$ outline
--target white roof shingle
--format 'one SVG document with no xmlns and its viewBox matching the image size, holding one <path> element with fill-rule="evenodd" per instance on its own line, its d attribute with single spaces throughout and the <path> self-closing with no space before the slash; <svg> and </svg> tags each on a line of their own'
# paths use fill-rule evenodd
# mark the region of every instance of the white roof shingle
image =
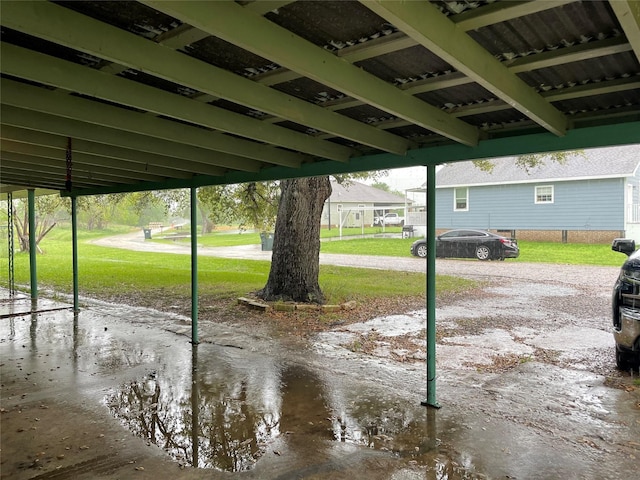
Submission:
<svg viewBox="0 0 640 480">
<path fill-rule="evenodd" d="M 337 202 L 370 203 L 386 205 L 397 204 L 405 204 L 405 198 L 389 192 L 355 181 L 350 181 L 343 186 L 332 179 L 331 184 L 333 190 L 330 198 L 331 202 Z"/>
<path fill-rule="evenodd" d="M 586 150 L 569 156 L 565 163 L 558 163 L 549 158 L 543 160 L 544 164 L 527 170 L 515 164 L 518 157 L 505 157 L 490 159 L 494 166 L 492 172 L 486 172 L 478 168 L 470 161 L 447 164 L 436 173 L 436 188 L 513 183 L 525 183 L 545 181 L 561 181 L 585 179 L 627 177 L 634 175 L 640 163 L 640 145 L 630 145 L 628 146 Z"/>
</svg>

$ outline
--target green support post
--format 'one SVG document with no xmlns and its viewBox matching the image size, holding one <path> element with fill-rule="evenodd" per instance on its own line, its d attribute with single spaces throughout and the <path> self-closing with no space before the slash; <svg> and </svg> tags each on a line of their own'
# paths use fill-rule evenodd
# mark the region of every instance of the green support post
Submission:
<svg viewBox="0 0 640 480">
<path fill-rule="evenodd" d="M 427 337 L 426 341 L 427 379 L 427 397 L 425 401 L 421 402 L 423 405 L 436 408 L 441 408 L 436 399 L 436 279 L 435 256 L 436 252 L 435 215 L 435 205 L 436 201 L 435 190 L 435 165 L 427 165 L 427 223 L 426 227 L 427 241 L 426 274 L 426 314 L 427 320 L 426 333 Z"/>
<path fill-rule="evenodd" d="M 12 192 L 7 192 L 7 219 L 8 261 L 8 281 L 9 297 L 12 298 L 15 294 L 15 265 L 14 236 L 13 203 L 13 196 Z"/>
<path fill-rule="evenodd" d="M 37 269 L 36 258 L 36 251 L 37 247 L 36 242 L 35 213 L 35 189 L 28 189 L 28 214 L 29 236 L 30 271 L 30 279 L 31 297 L 32 301 L 37 300 L 38 296 Z"/>
<path fill-rule="evenodd" d="M 71 200 L 72 234 L 72 265 L 73 287 L 73 311 L 78 313 L 79 309 L 78 290 L 79 292 L 78 277 L 78 248 L 77 225 L 77 197 L 73 196 Z"/>
<path fill-rule="evenodd" d="M 198 338 L 198 279 L 197 256 L 198 252 L 197 247 L 197 199 L 196 195 L 197 191 L 197 187 L 191 187 L 190 192 L 190 201 L 191 241 L 191 273 L 192 295 L 192 344 L 196 345 L 199 343 Z"/>
<path fill-rule="evenodd" d="M 199 404 L 200 400 L 198 374 L 198 344 L 192 344 L 192 367 L 191 388 L 192 424 L 191 422 L 192 438 L 192 466 L 197 468 L 199 464 Z"/>
</svg>

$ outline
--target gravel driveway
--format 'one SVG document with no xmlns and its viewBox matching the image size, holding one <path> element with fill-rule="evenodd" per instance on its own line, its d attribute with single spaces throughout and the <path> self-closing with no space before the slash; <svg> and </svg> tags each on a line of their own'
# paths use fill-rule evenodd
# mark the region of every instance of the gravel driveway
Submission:
<svg viewBox="0 0 640 480">
<path fill-rule="evenodd" d="M 618 267 L 581 266 L 550 264 L 524 264 L 507 261 L 501 262 L 481 262 L 474 260 L 461 260 L 439 259 L 436 264 L 437 274 L 455 275 L 470 278 L 503 277 L 510 278 L 515 276 L 520 279 L 529 279 L 538 281 L 546 279 L 551 282 L 588 284 L 610 290 L 618 273 Z M 426 270 L 426 261 L 412 256 L 407 253 L 407 257 L 391 257 L 360 255 L 351 255 L 320 253 L 320 263 L 341 266 L 422 272 Z M 139 251 L 150 251 L 190 255 L 190 244 L 180 243 L 173 244 L 150 242 L 145 242 L 142 233 L 136 232 L 96 240 L 94 244 Z M 262 251 L 260 245 L 244 245 L 232 247 L 199 247 L 198 254 L 204 256 L 214 256 L 226 258 L 240 258 L 262 260 L 270 260 L 272 251 Z M 571 280 L 578 273 L 579 280 Z"/>
<path fill-rule="evenodd" d="M 187 343 L 189 321 L 173 314 L 123 305 L 99 305 L 83 310 L 78 320 L 69 312 L 52 312 L 38 318 L 28 315 L 2 326 L 0 348 L 3 358 L 3 469 L 21 479 L 31 478 L 45 468 L 57 478 L 233 478 L 214 469 L 178 468 L 159 450 L 129 434 L 104 409 L 118 409 L 118 398 L 131 423 L 148 413 L 151 420 L 161 418 L 179 434 L 199 407 L 205 414 L 200 421 L 216 417 L 207 409 L 220 408 L 226 422 L 214 426 L 234 435 L 235 453 L 253 452 L 256 467 L 241 478 L 421 479 L 607 479 L 634 478 L 640 456 L 640 391 L 631 374 L 615 371 L 610 323 L 610 293 L 618 268 L 438 259 L 436 273 L 478 279 L 481 285 L 460 295 L 440 301 L 437 307 L 437 398 L 443 408 L 436 411 L 420 406 L 425 394 L 425 309 L 335 327 L 312 338 L 309 343 L 265 336 L 256 329 L 247 332 L 239 325 L 210 322 L 201 324 L 201 339 L 211 339 L 194 349 Z M 424 259 L 321 254 L 321 263 L 424 272 Z M 141 233 L 98 241 L 112 247 L 189 254 L 189 247 L 145 242 Z M 201 248 L 198 254 L 238 258 L 270 258 L 257 246 L 221 249 Z M 148 387 L 155 396 L 147 411 L 126 402 L 132 387 Z M 255 425 L 247 420 L 252 411 L 269 413 Z M 249 444 L 245 437 L 257 428 L 261 441 Z M 268 432 L 261 427 L 270 418 L 276 421 Z M 199 394 L 192 387 L 196 378 L 200 381 Z M 192 438 L 188 428 L 182 440 Z"/>
<path fill-rule="evenodd" d="M 483 286 L 465 296 L 437 306 L 438 341 L 447 355 L 441 355 L 440 362 L 446 365 L 467 364 L 471 366 L 486 365 L 489 357 L 497 355 L 533 355 L 534 350 L 556 346 L 550 356 L 555 361 L 562 359 L 597 373 L 612 373 L 612 336 L 610 330 L 610 300 L 611 290 L 619 271 L 618 267 L 584 266 L 553 264 L 466 260 L 438 259 L 436 263 L 436 274 L 456 276 L 481 281 Z M 404 257 L 390 257 L 320 253 L 320 263 L 342 266 L 421 272 L 426 272 L 426 260 L 408 255 Z M 140 232 L 99 239 L 96 244 L 125 249 L 190 255 L 190 245 L 182 243 L 170 244 L 145 241 Z M 233 247 L 199 247 L 199 256 L 269 260 L 272 252 L 261 250 L 260 245 L 246 245 Z M 401 330 L 403 336 L 418 335 L 424 328 L 425 310 L 402 315 L 405 326 Z M 383 338 L 388 330 L 397 338 L 398 318 L 373 320 Z M 423 346 L 419 344 L 415 352 L 408 351 L 401 354 L 410 357 L 419 356 Z M 367 330 L 370 325 L 352 327 Z"/>
</svg>

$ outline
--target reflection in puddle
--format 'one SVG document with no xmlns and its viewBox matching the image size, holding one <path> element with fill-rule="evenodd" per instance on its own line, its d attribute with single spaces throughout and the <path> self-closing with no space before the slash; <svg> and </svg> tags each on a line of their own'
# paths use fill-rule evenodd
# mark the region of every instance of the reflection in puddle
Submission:
<svg viewBox="0 0 640 480">
<path fill-rule="evenodd" d="M 232 472 L 249 470 L 280 439 L 277 449 L 285 449 L 291 458 L 330 457 L 331 446 L 338 442 L 381 452 L 387 452 L 394 458 L 422 471 L 427 470 L 440 479 L 470 478 L 460 472 L 455 473 L 455 462 L 445 456 L 436 439 L 435 412 L 418 408 L 408 408 L 398 401 L 385 400 L 353 389 L 336 387 L 332 382 L 323 380 L 320 374 L 299 365 L 279 365 L 262 357 L 257 363 L 234 357 L 233 352 L 221 352 L 198 359 L 198 347 L 193 347 L 191 362 L 192 367 L 181 374 L 175 369 L 163 367 L 123 386 L 106 397 L 105 402 L 112 414 L 135 434 L 162 448 L 181 464 Z M 188 359 L 183 357 L 181 364 L 188 365 Z"/>
<path fill-rule="evenodd" d="M 108 391 L 103 401 L 113 416 L 139 437 L 162 448 L 180 464 L 229 472 L 248 471 L 261 462 L 257 474 L 275 465 L 281 475 L 266 475 L 270 478 L 362 478 L 362 474 L 375 470 L 380 478 L 428 478 L 453 480 L 472 477 L 478 465 L 478 458 L 464 457 L 436 439 L 436 432 L 451 434 L 460 429 L 439 415 L 436 429 L 436 412 L 424 409 L 398 392 L 376 387 L 376 380 L 356 373 L 342 375 L 326 369 L 283 363 L 281 354 L 262 355 L 251 350 L 204 344 L 194 348 L 185 347 L 184 339 L 160 333 L 144 325 L 119 323 L 88 312 L 78 315 L 63 311 L 59 314 L 16 317 L 0 325 L 0 352 L 4 360 L 3 382 L 12 388 L 3 392 L 11 397 L 22 393 L 24 378 L 33 383 L 66 382 L 74 397 L 86 387 L 93 393 L 96 386 L 117 376 L 119 385 Z"/>
<path fill-rule="evenodd" d="M 267 401 L 253 402 L 252 397 L 255 390 L 255 377 L 230 370 L 231 364 L 218 364 L 220 370 L 214 371 L 215 367 L 202 373 L 198 371 L 197 347 L 193 347 L 191 375 L 175 377 L 175 369 L 148 373 L 145 378 L 133 381 L 107 396 L 106 403 L 113 415 L 118 418 L 135 434 L 161 447 L 182 464 L 235 472 L 250 469 L 264 453 L 268 443 L 279 435 L 279 408 L 268 401 L 269 377 L 264 377 L 262 387 Z"/>
</svg>

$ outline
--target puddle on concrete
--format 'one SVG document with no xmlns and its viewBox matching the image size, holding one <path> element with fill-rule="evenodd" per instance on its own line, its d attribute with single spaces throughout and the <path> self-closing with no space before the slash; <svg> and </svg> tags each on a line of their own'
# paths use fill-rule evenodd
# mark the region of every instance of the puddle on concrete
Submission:
<svg viewBox="0 0 640 480">
<path fill-rule="evenodd" d="M 450 479 L 469 478 L 469 466 L 462 466 L 452 459 L 436 437 L 435 412 L 395 399 L 379 397 L 350 385 L 335 383 L 307 367 L 274 362 L 266 358 L 257 358 L 247 363 L 247 352 L 202 345 L 192 349 L 191 358 L 182 357 L 181 368 L 165 367 L 113 389 L 103 399 L 111 414 L 136 435 L 162 448 L 178 462 L 184 465 L 234 472 L 250 470 L 267 454 L 287 455 L 299 458 L 333 457 L 346 446 L 373 451 L 400 462 L 410 470 L 434 472 L 434 478 Z"/>
<path fill-rule="evenodd" d="M 159 446 L 182 464 L 235 472 L 250 469 L 264 453 L 266 448 L 280 433 L 280 399 L 277 395 L 277 370 L 274 365 L 256 365 L 246 369 L 235 368 L 233 356 L 213 357 L 209 355 L 198 364 L 198 347 L 195 347 L 190 358 L 185 353 L 171 366 L 163 366 L 110 392 L 104 400 L 111 413 L 135 434 Z"/>
<path fill-rule="evenodd" d="M 80 438 L 91 448 L 74 452 L 75 463 L 90 461 L 92 452 L 129 451 L 122 438 L 135 445 L 156 444 L 178 463 L 223 472 L 252 471 L 251 478 L 311 478 L 442 479 L 483 478 L 486 471 L 496 478 L 574 478 L 627 478 L 611 466 L 627 473 L 637 457 L 637 407 L 629 393 L 606 388 L 598 375 L 529 361 L 503 374 L 483 376 L 459 366 L 449 374 L 438 357 L 445 408 L 436 412 L 419 406 L 423 368 L 355 354 L 328 341 L 313 346 L 324 354 L 316 355 L 312 350 L 285 354 L 251 334 L 239 335 L 226 326 L 208 325 L 202 332 L 220 344 L 201 344 L 195 353 L 186 337 L 161 330 L 176 323 L 175 318 L 141 309 L 100 307 L 99 311 L 86 309 L 78 317 L 67 311 L 16 317 L 0 322 L 0 354 L 2 359 L 3 457 L 10 459 L 2 468 L 22 468 L 35 444 L 63 448 L 66 444 L 57 428 L 67 429 L 69 438 Z M 502 329 L 480 332 L 475 346 L 489 351 L 504 343 L 513 349 L 543 346 L 555 337 L 543 338 L 536 323 L 514 329 L 523 342 L 515 346 Z M 93 423 L 98 418 L 118 433 L 89 439 L 94 432 L 69 421 L 57 426 L 54 419 L 73 412 Z M 455 351 L 475 352 L 473 338 L 459 335 L 456 346 L 446 342 L 438 347 L 438 354 L 460 361 Z M 380 328 L 396 320 L 395 336 L 423 326 L 424 315 L 417 311 L 404 322 L 395 317 L 380 320 Z M 28 406 L 27 415 L 42 417 L 32 441 L 19 431 L 27 418 L 18 410 Z M 583 355 L 589 355 L 607 340 L 601 330 L 589 329 Z M 566 325 L 558 333 L 568 342 L 586 331 Z M 67 453 L 64 467 L 75 468 L 71 456 Z M 51 421 L 51 434 L 46 437 L 46 414 Z M 120 424 L 136 436 L 123 435 Z M 362 332 L 337 332 L 354 336 Z"/>
</svg>

